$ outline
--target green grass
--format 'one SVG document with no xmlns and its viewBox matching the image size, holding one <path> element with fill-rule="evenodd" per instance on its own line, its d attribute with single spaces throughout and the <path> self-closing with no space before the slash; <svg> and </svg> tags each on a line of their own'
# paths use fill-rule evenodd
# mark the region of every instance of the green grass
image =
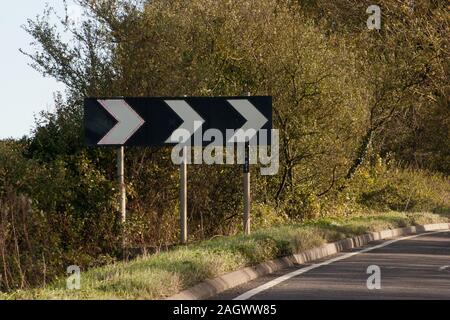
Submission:
<svg viewBox="0 0 450 320">
<path fill-rule="evenodd" d="M 447 222 L 447 218 L 431 213 L 410 213 L 389 212 L 345 218 L 325 218 L 301 224 L 280 225 L 256 231 L 250 236 L 241 235 L 217 238 L 188 246 L 178 247 L 170 251 L 144 257 L 128 262 L 121 262 L 89 270 L 81 273 L 81 290 L 71 291 L 65 289 L 65 279 L 62 278 L 43 288 L 0 294 L 0 299 L 160 299 L 170 296 L 203 280 L 267 260 L 291 254 L 329 242 L 368 232 L 420 224 Z"/>
</svg>

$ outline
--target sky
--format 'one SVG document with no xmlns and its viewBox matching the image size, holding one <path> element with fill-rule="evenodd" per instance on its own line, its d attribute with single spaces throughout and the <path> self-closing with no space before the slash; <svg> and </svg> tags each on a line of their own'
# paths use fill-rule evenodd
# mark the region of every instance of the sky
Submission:
<svg viewBox="0 0 450 320">
<path fill-rule="evenodd" d="M 32 19 L 43 12 L 46 2 L 58 12 L 64 14 L 63 0 L 15 0 L 13 1 L 2 1 L 0 12 L 0 37 L 2 45 L 0 47 L 0 95 L 1 99 L 0 110 L 0 139 L 9 138 L 19 138 L 25 135 L 29 135 L 35 123 L 35 117 L 41 110 L 53 110 L 53 96 L 56 91 L 64 91 L 64 85 L 50 78 L 46 78 L 29 66 L 30 59 L 18 51 L 20 48 L 27 52 L 33 52 L 30 43 L 33 39 L 20 26 L 26 24 L 28 18 Z M 69 14 L 75 16 L 80 14 L 80 9 L 69 0 L 68 1 Z"/>
</svg>

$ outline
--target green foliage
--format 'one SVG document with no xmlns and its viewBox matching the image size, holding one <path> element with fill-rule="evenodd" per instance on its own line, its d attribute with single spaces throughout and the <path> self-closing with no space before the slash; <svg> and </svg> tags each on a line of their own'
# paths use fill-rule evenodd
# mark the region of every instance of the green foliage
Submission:
<svg viewBox="0 0 450 320">
<path fill-rule="evenodd" d="M 353 182 L 350 192 L 355 192 L 357 198 L 357 202 L 367 207 L 377 210 L 420 211 L 433 211 L 437 209 L 450 206 L 450 184 L 447 178 L 438 173 L 432 173 L 420 170 L 407 168 L 401 169 L 394 163 L 389 164 L 377 157 L 375 166 L 368 166 L 360 171 L 358 175 Z"/>
<path fill-rule="evenodd" d="M 262 228 L 266 228 L 277 225 L 282 224 L 289 219 L 285 212 L 280 209 L 275 209 L 274 206 L 262 203 L 252 203 L 251 224 L 253 228 L 257 230 Z"/>
<path fill-rule="evenodd" d="M 33 210 L 31 204 L 31 200 L 23 195 L 18 195 L 12 191 L 8 191 L 0 194 L 0 258 L 2 262 L 0 265 L 0 291 L 8 291 L 26 288 L 51 281 L 55 276 L 59 274 L 63 262 L 61 258 L 62 254 L 60 244 L 60 240 L 56 234 L 51 232 L 51 228 L 45 216 Z"/>
<path fill-rule="evenodd" d="M 121 240 L 121 228 L 116 210 L 116 196 L 113 183 L 102 174 L 83 153 L 69 157 L 70 160 L 65 161 L 60 158 L 52 162 L 42 164 L 32 159 L 26 159 L 23 155 L 26 149 L 27 142 L 4 141 L 0 143 L 0 212 L 2 216 L 0 236 L 3 242 L 3 255 L 10 255 L 10 260 L 2 265 L 0 284 L 2 291 L 42 284 L 64 271 L 67 266 L 74 264 L 87 267 L 101 264 L 106 256 L 118 256 Z"/>
<path fill-rule="evenodd" d="M 300 221 L 308 219 L 312 219 L 317 218 L 320 214 L 320 204 L 316 196 L 310 192 L 306 191 L 304 186 L 300 186 L 293 188 L 288 194 L 283 204 L 283 211 L 287 214 L 290 219 Z"/>
</svg>

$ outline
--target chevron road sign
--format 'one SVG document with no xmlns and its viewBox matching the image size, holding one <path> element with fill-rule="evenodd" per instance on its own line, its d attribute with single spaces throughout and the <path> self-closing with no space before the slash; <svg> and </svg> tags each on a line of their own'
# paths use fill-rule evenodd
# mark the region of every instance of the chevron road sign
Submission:
<svg viewBox="0 0 450 320">
<path fill-rule="evenodd" d="M 244 142 L 246 138 L 258 137 L 262 129 L 268 130 L 272 129 L 272 98 L 265 96 L 244 97 L 171 97 L 165 98 L 141 97 L 99 98 L 85 98 L 85 137 L 87 145 L 96 146 L 157 146 L 172 145 L 182 142 L 179 137 L 183 133 L 187 136 L 191 145 L 201 145 L 205 146 L 211 144 L 211 140 L 201 138 L 199 143 L 194 137 L 200 133 L 205 132 L 211 129 L 222 134 L 224 138 L 220 144 L 224 145 L 233 141 L 238 142 Z M 270 133 L 266 139 L 258 139 L 258 144 L 270 144 Z"/>
</svg>

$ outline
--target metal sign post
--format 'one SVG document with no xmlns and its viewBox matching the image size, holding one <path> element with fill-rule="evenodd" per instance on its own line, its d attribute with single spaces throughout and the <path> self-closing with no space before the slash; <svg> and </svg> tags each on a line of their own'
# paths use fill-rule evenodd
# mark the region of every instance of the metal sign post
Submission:
<svg viewBox="0 0 450 320">
<path fill-rule="evenodd" d="M 244 210 L 243 214 L 244 230 L 244 235 L 250 235 L 250 210 L 251 202 L 250 179 L 250 175 L 249 152 L 249 144 L 247 141 L 245 144 L 245 161 L 243 173 L 244 200 Z"/>
<path fill-rule="evenodd" d="M 250 210 L 251 202 L 250 179 L 250 162 L 249 160 L 250 156 L 249 143 L 247 140 L 245 143 L 245 162 L 243 166 L 243 182 L 244 200 L 243 204 L 244 204 L 243 220 L 244 232 L 245 235 L 250 235 Z M 247 95 L 249 96 L 252 94 L 248 93 Z"/>
<path fill-rule="evenodd" d="M 188 148 L 183 146 L 183 161 L 180 167 L 180 223 L 181 231 L 180 235 L 182 244 L 187 244 L 187 156 Z"/>
<path fill-rule="evenodd" d="M 188 235 L 187 228 L 187 154 L 188 150 L 187 146 L 183 146 L 183 160 L 180 166 L 180 239 L 182 244 L 186 244 Z"/>
<path fill-rule="evenodd" d="M 120 209 L 121 217 L 123 224 L 126 220 L 126 191 L 124 177 L 124 147 L 122 146 L 118 148 L 117 153 L 117 173 L 119 186 L 120 200 Z"/>
</svg>

